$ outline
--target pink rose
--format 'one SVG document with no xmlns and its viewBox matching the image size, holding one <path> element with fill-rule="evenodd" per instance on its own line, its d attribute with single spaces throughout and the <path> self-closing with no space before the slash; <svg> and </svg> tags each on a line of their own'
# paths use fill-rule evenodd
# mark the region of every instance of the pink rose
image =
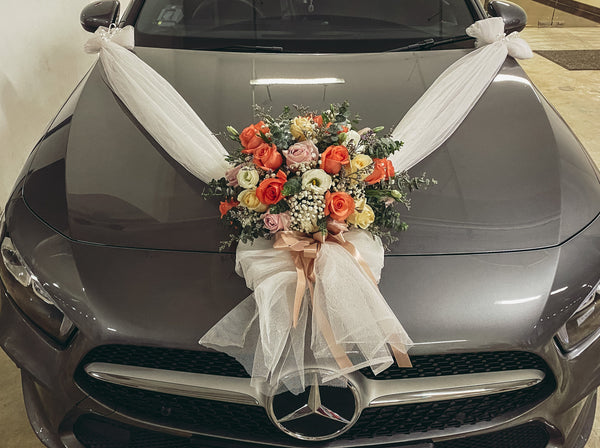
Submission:
<svg viewBox="0 0 600 448">
<path fill-rule="evenodd" d="M 240 164 L 227 170 L 225 174 L 225 177 L 228 182 L 228 186 L 236 187 L 239 185 L 237 179 L 237 175 L 238 173 L 241 169 L 243 165 Z"/>
<path fill-rule="evenodd" d="M 275 233 L 281 230 L 288 230 L 291 220 L 289 213 L 273 214 L 267 213 L 263 215 L 264 225 L 271 233 Z"/>
<path fill-rule="evenodd" d="M 318 150 L 314 143 L 310 140 L 306 140 L 295 144 L 291 146 L 286 150 L 281 151 L 286 158 L 286 164 L 290 167 L 300 163 L 314 161 L 318 160 L 319 155 Z"/>
</svg>

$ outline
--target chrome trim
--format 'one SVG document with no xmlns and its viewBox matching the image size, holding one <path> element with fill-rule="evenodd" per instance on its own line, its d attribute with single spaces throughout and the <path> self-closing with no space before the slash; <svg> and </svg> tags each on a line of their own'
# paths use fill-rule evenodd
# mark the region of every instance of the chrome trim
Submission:
<svg viewBox="0 0 600 448">
<path fill-rule="evenodd" d="M 210 375 L 157 369 L 106 363 L 96 362 L 88 364 L 84 368 L 87 374 L 96 379 L 114 384 L 168 394 L 248 405 L 259 406 L 258 392 L 250 385 L 249 379 Z"/>
<path fill-rule="evenodd" d="M 334 410 L 329 408 L 321 402 L 320 388 L 324 386 L 321 380 L 323 376 L 334 374 L 334 372 L 329 370 L 314 368 L 304 370 L 306 385 L 310 390 L 308 400 L 304 405 L 281 418 L 277 418 L 274 407 L 274 400 L 275 396 L 270 394 L 266 399 L 265 408 L 269 417 L 274 425 L 283 432 L 299 440 L 313 441 L 323 441 L 335 438 L 347 431 L 356 423 L 360 416 L 362 410 L 361 405 L 361 398 L 359 389 L 349 380 L 346 383 L 346 388 L 352 393 L 354 400 L 354 411 L 351 420 L 345 419 Z M 317 415 L 323 418 L 332 420 L 344 425 L 343 427 L 328 434 L 317 436 L 312 436 L 301 433 L 287 427 L 284 423 L 310 416 L 311 415 Z M 332 403 L 336 408 L 340 403 Z M 307 376 L 312 376 L 312 380 L 308 380 Z M 288 378 L 298 374 L 293 374 L 286 377 Z M 290 394 L 290 392 L 284 392 Z"/>
<path fill-rule="evenodd" d="M 488 395 L 517 390 L 533 386 L 542 382 L 545 376 L 543 371 L 532 369 L 519 370 L 433 377 L 392 380 L 370 380 L 367 389 L 369 393 L 365 399 L 366 407 L 390 406 L 404 404 L 440 401 Z"/>
<path fill-rule="evenodd" d="M 534 369 L 505 371 L 418 378 L 386 380 L 371 380 L 356 372 L 347 376 L 359 390 L 361 398 L 360 408 L 388 406 L 413 403 L 422 403 L 489 395 L 518 390 L 539 384 L 545 377 L 545 372 Z M 218 401 L 266 407 L 268 401 L 264 395 L 251 386 L 249 378 L 239 378 L 165 370 L 97 362 L 85 366 L 86 373 L 95 379 L 124 386 L 164 393 Z"/>
</svg>

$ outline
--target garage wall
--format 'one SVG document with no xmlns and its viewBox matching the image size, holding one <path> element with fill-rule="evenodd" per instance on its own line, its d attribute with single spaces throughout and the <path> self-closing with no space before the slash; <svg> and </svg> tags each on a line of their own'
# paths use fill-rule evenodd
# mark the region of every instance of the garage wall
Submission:
<svg viewBox="0 0 600 448">
<path fill-rule="evenodd" d="M 2 3 L 3 20 L 0 29 L 0 114 L 0 210 L 4 206 L 16 178 L 29 153 L 52 118 L 97 57 L 83 53 L 83 46 L 90 35 L 81 28 L 79 21 L 80 11 L 90 0 L 20 0 Z M 125 9 L 130 0 L 121 1 L 121 11 Z"/>
</svg>

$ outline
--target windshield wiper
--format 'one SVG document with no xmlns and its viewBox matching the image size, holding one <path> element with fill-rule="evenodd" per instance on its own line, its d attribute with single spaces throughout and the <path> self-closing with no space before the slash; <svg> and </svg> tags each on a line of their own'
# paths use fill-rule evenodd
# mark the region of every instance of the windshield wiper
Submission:
<svg viewBox="0 0 600 448">
<path fill-rule="evenodd" d="M 417 50 L 428 49 L 433 47 L 469 40 L 474 38 L 467 35 L 462 35 L 449 38 L 445 39 L 437 40 L 430 38 L 402 47 L 391 49 L 385 52 L 393 52 L 412 51 Z"/>
<path fill-rule="evenodd" d="M 246 51 L 269 52 L 280 53 L 284 51 L 283 47 L 277 46 L 270 46 L 248 45 L 232 45 L 228 46 L 209 48 L 198 48 L 198 50 L 217 51 L 238 51 L 242 52 Z"/>
</svg>

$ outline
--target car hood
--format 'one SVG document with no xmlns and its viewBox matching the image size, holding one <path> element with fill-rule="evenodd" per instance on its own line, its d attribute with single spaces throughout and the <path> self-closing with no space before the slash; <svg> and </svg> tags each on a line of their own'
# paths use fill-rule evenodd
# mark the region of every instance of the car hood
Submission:
<svg viewBox="0 0 600 448">
<path fill-rule="evenodd" d="M 390 255 L 471 253 L 519 250 L 554 246 L 574 235 L 597 216 L 600 190 L 594 168 L 570 130 L 535 89 L 518 65 L 509 58 L 492 84 L 456 132 L 444 145 L 409 172 L 416 176 L 424 172 L 438 181 L 437 185 L 413 194 L 413 207 L 404 214 L 409 227 L 390 248 Z M 27 203 L 43 220 L 73 240 L 123 247 L 213 252 L 227 236 L 219 221 L 218 203 L 201 197 L 205 185 L 172 160 L 136 121 L 108 87 L 98 64 L 82 87 L 72 116 L 61 129 L 67 150 L 59 161 L 63 167 L 42 177 L 44 185 L 59 183 L 61 188 L 40 188 L 40 170 L 32 170 L 24 190 Z M 467 51 L 455 50 L 406 53 L 328 55 L 254 54 L 137 48 L 138 55 L 158 71 L 180 92 L 212 131 L 221 133 L 228 124 L 240 129 L 253 122 L 253 103 L 272 108 L 275 114 L 285 105 L 304 104 L 318 111 L 335 102 L 350 101 L 353 110 L 361 114 L 363 126 L 392 128 L 443 70 Z M 288 78 L 297 80 L 295 85 L 251 86 L 251 79 Z M 302 78 L 338 77 L 345 82 L 331 85 L 302 85 Z M 217 135 L 227 148 L 234 148 L 222 134 Z M 48 200 L 53 191 L 62 199 Z"/>
</svg>

